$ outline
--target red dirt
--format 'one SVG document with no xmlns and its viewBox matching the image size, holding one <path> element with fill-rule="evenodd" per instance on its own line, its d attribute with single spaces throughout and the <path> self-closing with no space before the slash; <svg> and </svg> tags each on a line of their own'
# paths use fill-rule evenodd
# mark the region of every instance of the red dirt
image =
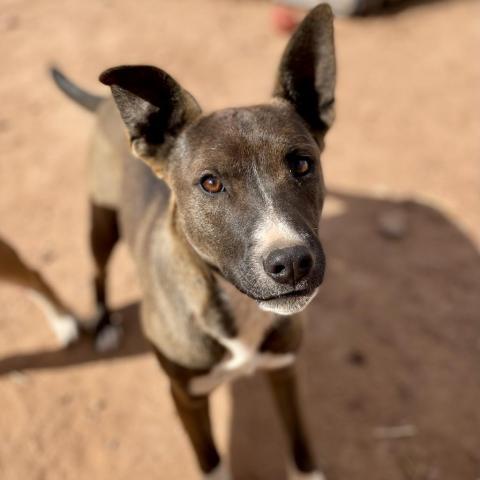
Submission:
<svg viewBox="0 0 480 480">
<path fill-rule="evenodd" d="M 309 311 L 310 322 L 299 364 L 302 397 L 318 457 L 323 461 L 329 480 L 474 480 L 480 477 L 480 219 L 479 3 L 461 0 L 429 2 L 392 14 L 360 19 L 339 19 L 335 24 L 339 64 L 338 121 L 328 138 L 324 162 L 327 184 L 333 196 L 321 229 L 329 265 L 324 287 Z M 263 101 L 271 90 L 276 64 L 287 39 L 272 31 L 270 3 L 248 1 L 192 0 L 78 2 L 71 0 L 5 0 L 0 7 L 0 46 L 4 74 L 0 79 L 0 233 L 17 245 L 26 259 L 41 269 L 66 300 L 85 316 L 93 311 L 89 280 L 92 269 L 87 247 L 85 159 L 92 119 L 58 93 L 45 73 L 46 65 L 54 61 L 82 85 L 102 93 L 96 78 L 104 68 L 123 63 L 154 63 L 174 74 L 208 108 Z M 123 347 L 109 356 L 98 356 L 85 341 L 68 351 L 59 351 L 42 315 L 18 289 L 0 285 L 0 479 L 5 480 L 197 479 L 194 460 L 169 398 L 167 384 L 139 332 L 135 304 L 139 293 L 132 266 L 123 245 L 113 259 L 111 293 L 128 332 Z M 221 449 L 231 458 L 237 480 L 284 480 L 285 445 L 261 376 L 218 390 L 213 399 L 214 421 Z M 406 217 L 408 229 L 403 239 L 391 240 L 379 234 L 378 217 L 395 208 Z M 412 424 L 414 436 L 396 440 L 378 439 L 378 428 Z"/>
</svg>

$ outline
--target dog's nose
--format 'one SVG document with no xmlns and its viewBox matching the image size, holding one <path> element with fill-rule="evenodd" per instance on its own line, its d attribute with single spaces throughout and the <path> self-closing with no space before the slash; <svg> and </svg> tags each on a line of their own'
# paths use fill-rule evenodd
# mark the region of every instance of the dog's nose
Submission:
<svg viewBox="0 0 480 480">
<path fill-rule="evenodd" d="M 292 247 L 279 249 L 270 252 L 263 262 L 266 273 L 279 284 L 289 284 L 294 286 L 310 272 L 313 266 L 313 257 L 309 250 L 304 246 L 296 246 Z"/>
</svg>

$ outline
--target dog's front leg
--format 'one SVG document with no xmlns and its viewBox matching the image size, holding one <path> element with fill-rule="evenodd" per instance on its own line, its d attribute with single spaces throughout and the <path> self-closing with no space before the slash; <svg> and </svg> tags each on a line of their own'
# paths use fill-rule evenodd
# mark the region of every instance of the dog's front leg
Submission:
<svg viewBox="0 0 480 480">
<path fill-rule="evenodd" d="M 295 365 L 290 365 L 276 370 L 268 370 L 267 374 L 275 402 L 288 436 L 289 445 L 293 459 L 293 470 L 290 477 L 293 480 L 325 480 L 324 476 L 317 468 L 310 449 L 306 433 L 303 424 L 300 411 L 297 391 Z"/>
<path fill-rule="evenodd" d="M 194 396 L 188 391 L 188 387 L 172 380 L 171 385 L 171 390 L 174 402 L 183 425 L 188 435 L 195 452 L 200 467 L 204 475 L 204 480 L 231 480 L 229 473 L 222 463 L 213 439 L 209 409 L 209 400 L 207 395 Z"/>
</svg>

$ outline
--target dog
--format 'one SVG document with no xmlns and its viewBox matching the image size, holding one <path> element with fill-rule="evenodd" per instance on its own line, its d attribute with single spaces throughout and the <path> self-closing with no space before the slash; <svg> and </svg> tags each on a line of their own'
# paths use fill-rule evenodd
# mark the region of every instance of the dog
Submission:
<svg viewBox="0 0 480 480">
<path fill-rule="evenodd" d="M 203 113 L 195 98 L 167 73 L 153 66 L 118 66 L 102 72 L 100 81 L 111 88 L 113 99 L 99 97 L 80 89 L 55 68 L 52 73 L 57 85 L 71 98 L 96 115 L 90 160 L 89 183 L 92 216 L 90 242 L 96 266 L 94 282 L 99 315 L 98 338 L 113 329 L 105 296 L 106 267 L 111 253 L 120 236 L 127 241 L 138 271 L 142 292 L 141 309 L 142 327 L 170 381 L 172 397 L 205 479 L 231 479 L 227 466 L 220 458 L 211 431 L 208 394 L 221 383 L 257 369 L 266 369 L 289 440 L 294 478 L 315 480 L 324 479 L 311 452 L 298 406 L 294 365 L 302 328 L 298 315 L 314 297 L 324 277 L 325 256 L 317 233 L 325 193 L 320 158 L 326 133 L 334 119 L 334 96 L 336 72 L 332 13 L 329 5 L 319 5 L 307 15 L 289 41 L 281 61 L 272 100 L 265 104 Z M 256 302 L 261 309 L 271 313 L 271 320 L 253 339 L 242 337 L 242 320 L 233 316 L 217 279 L 224 279 Z"/>
<path fill-rule="evenodd" d="M 0 281 L 13 284 L 28 290 L 30 294 L 30 296 L 41 309 L 48 320 L 51 327 L 61 346 L 66 347 L 76 341 L 79 336 L 79 323 L 75 315 L 72 311 L 58 296 L 49 284 L 39 272 L 28 265 L 21 257 L 14 247 L 13 247 L 5 240 L 0 237 Z"/>
</svg>

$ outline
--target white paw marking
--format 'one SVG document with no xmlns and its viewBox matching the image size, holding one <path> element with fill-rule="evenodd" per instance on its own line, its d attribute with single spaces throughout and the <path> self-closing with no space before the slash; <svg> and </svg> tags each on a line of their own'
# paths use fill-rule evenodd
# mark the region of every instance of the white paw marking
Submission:
<svg viewBox="0 0 480 480">
<path fill-rule="evenodd" d="M 200 395 L 207 394 L 222 383 L 234 380 L 240 376 L 253 374 L 258 369 L 275 369 L 282 368 L 294 362 L 296 356 L 292 353 L 282 354 L 277 354 L 266 352 L 259 352 L 237 339 L 218 339 L 230 352 L 232 356 L 228 359 L 215 366 L 209 373 L 194 378 L 190 381 L 189 388 L 190 392 L 195 395 Z"/>
<path fill-rule="evenodd" d="M 103 353 L 111 351 L 116 349 L 119 345 L 122 334 L 122 330 L 120 326 L 116 325 L 108 325 L 100 332 L 95 341 L 95 348 L 97 352 Z"/>
<path fill-rule="evenodd" d="M 29 292 L 31 297 L 43 312 L 60 344 L 60 345 L 64 347 L 69 345 L 79 338 L 79 334 L 78 323 L 72 315 L 59 313 L 57 308 L 49 299 L 35 291 L 32 290 Z"/>
<path fill-rule="evenodd" d="M 78 325 L 74 317 L 70 315 L 62 315 L 50 320 L 51 327 L 60 343 L 62 346 L 66 346 L 70 345 L 76 341 L 79 337 L 79 332 Z"/>
<path fill-rule="evenodd" d="M 224 465 L 225 464 L 220 463 L 214 470 L 207 474 L 204 474 L 204 480 L 232 480 L 232 477 L 229 471 Z"/>
</svg>

